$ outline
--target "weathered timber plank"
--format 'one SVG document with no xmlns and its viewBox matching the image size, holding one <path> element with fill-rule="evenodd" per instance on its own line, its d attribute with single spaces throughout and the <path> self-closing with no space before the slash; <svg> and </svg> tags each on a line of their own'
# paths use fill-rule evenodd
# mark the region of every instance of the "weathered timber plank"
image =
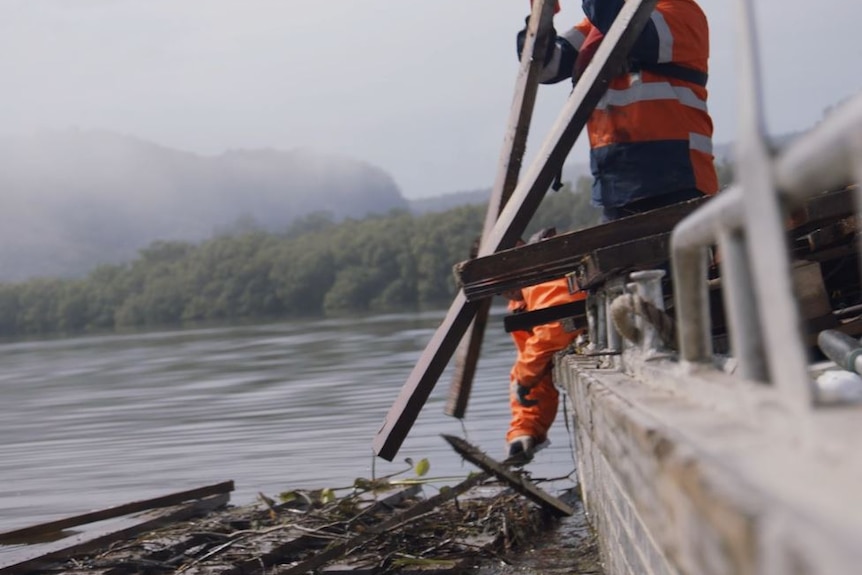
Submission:
<svg viewBox="0 0 862 575">
<path fill-rule="evenodd" d="M 444 414 L 461 420 L 465 415 L 474 380 L 492 302 L 492 297 L 480 301 L 474 317 L 456 350 L 453 377 L 450 385 L 444 410 Z"/>
<path fill-rule="evenodd" d="M 581 230 L 558 235 L 537 243 L 527 245 L 459 263 L 455 267 L 455 275 L 469 302 L 513 289 L 517 289 L 563 277 L 578 267 L 584 257 L 596 250 L 654 235 L 670 232 L 676 224 L 710 199 L 702 198 L 684 202 Z"/>
<path fill-rule="evenodd" d="M 489 236 L 500 213 L 515 189 L 528 137 L 530 122 L 537 94 L 540 74 L 543 67 L 543 58 L 533 56 L 545 52 L 553 19 L 555 0 L 540 0 L 533 3 L 522 53 L 514 97 L 498 166 L 498 170 L 489 201 L 481 237 L 483 241 Z M 491 304 L 490 299 L 479 306 L 472 322 L 456 352 L 455 369 L 444 409 L 444 414 L 460 419 L 464 417 L 480 353 Z"/>
<path fill-rule="evenodd" d="M 62 531 L 74 527 L 153 509 L 175 505 L 187 501 L 204 498 L 211 495 L 227 493 L 234 490 L 233 480 L 220 483 L 174 493 L 158 497 L 125 504 L 49 522 L 5 532 L 0 534 L 0 543 L 13 543 L 25 541 L 32 538 Z"/>
<path fill-rule="evenodd" d="M 37 571 L 71 556 L 103 547 L 113 542 L 132 538 L 139 534 L 173 522 L 180 521 L 226 505 L 229 500 L 229 494 L 222 493 L 168 509 L 161 512 L 127 520 L 124 526 L 119 527 L 115 524 L 95 528 L 85 533 L 74 535 L 52 543 L 23 549 L 21 553 L 12 553 L 3 559 L 6 563 L 0 565 L 0 575 L 15 575 Z"/>
<path fill-rule="evenodd" d="M 383 424 L 374 439 L 373 448 L 378 456 L 391 461 L 396 454 L 407 435 L 474 316 L 478 307 L 478 302 L 468 302 L 461 291 L 459 292 L 449 309 L 443 323 L 437 328 L 385 418 Z"/>
<path fill-rule="evenodd" d="M 504 330 L 508 333 L 520 330 L 528 330 L 538 325 L 542 325 L 550 322 L 568 318 L 585 318 L 586 314 L 586 300 L 577 301 L 528 312 L 517 313 L 508 315 L 504 317 Z"/>
<path fill-rule="evenodd" d="M 513 246 L 526 228 L 565 159 L 612 78 L 623 63 L 656 4 L 656 0 L 631 0 L 624 5 L 587 68 L 569 97 L 560 115 L 538 153 L 535 161 L 517 186 L 487 238 L 483 239 L 479 255 L 484 256 Z M 469 303 L 462 289 L 450 307 L 443 324 L 437 330 L 408 378 L 375 437 L 372 446 L 376 455 L 391 461 L 395 456 L 468 326 L 478 310 L 475 301 Z"/>
<path fill-rule="evenodd" d="M 557 516 L 570 516 L 575 512 L 570 506 L 539 488 L 529 481 L 521 474 L 512 471 L 508 467 L 486 455 L 464 440 L 454 436 L 443 434 L 444 439 L 465 459 L 476 465 L 486 473 L 494 476 L 509 485 L 516 491 L 537 503 Z"/>
</svg>

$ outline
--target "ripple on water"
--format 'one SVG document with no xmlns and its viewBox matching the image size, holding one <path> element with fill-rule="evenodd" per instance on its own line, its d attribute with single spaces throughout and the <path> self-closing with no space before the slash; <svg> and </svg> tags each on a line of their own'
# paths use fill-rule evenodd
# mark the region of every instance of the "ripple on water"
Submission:
<svg viewBox="0 0 862 575">
<path fill-rule="evenodd" d="M 0 531 L 229 479 L 237 484 L 231 501 L 238 504 L 252 502 L 260 492 L 272 495 L 288 489 L 350 486 L 355 478 L 403 471 L 405 458 L 430 460 L 432 477 L 461 477 L 472 471 L 439 436 L 443 433 L 463 436 L 492 455 L 502 455 L 508 418 L 508 374 L 515 352 L 497 313 L 488 329 L 467 415 L 462 423 L 443 414 L 452 369 L 446 369 L 393 463 L 372 456 L 371 443 L 385 415 L 442 318 L 441 311 L 342 321 L 332 320 L 3 344 L 0 348 L 0 390 L 5 398 L 0 409 L 0 474 L 5 484 L 0 496 Z M 562 477 L 574 471 L 566 428 L 559 421 L 551 433 L 552 447 L 542 452 L 532 467 L 535 477 Z M 580 535 L 562 530 L 560 543 L 578 543 Z"/>
</svg>

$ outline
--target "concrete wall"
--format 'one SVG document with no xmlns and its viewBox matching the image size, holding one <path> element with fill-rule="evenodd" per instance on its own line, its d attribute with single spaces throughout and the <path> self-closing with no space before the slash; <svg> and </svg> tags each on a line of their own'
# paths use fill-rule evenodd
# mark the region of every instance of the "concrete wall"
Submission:
<svg viewBox="0 0 862 575">
<path fill-rule="evenodd" d="M 572 404 L 581 481 L 589 519 L 598 533 L 608 574 L 771 575 L 862 573 L 862 449 L 855 449 L 855 441 L 836 444 L 806 440 L 801 434 L 787 432 L 787 417 L 766 412 L 776 407 L 768 401 L 759 401 L 764 411 L 759 417 L 732 377 L 712 372 L 707 382 L 697 375 L 682 373 L 673 361 L 658 362 L 633 375 L 598 367 L 595 359 L 572 355 L 560 358 L 555 371 L 556 383 L 567 390 Z M 812 427 L 798 425 L 806 434 L 841 429 L 847 437 L 862 438 L 862 407 L 828 412 Z"/>
</svg>

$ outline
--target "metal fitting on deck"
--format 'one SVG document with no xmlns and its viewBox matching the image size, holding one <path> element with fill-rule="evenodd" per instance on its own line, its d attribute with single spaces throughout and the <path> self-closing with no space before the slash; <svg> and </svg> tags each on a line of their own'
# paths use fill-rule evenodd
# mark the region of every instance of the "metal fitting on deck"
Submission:
<svg viewBox="0 0 862 575">
<path fill-rule="evenodd" d="M 674 327 L 672 320 L 664 313 L 664 305 L 661 281 L 666 272 L 662 270 L 646 270 L 638 272 L 633 272 L 630 276 L 634 281 L 625 285 L 628 292 L 614 298 L 608 309 L 608 313 L 618 331 L 627 339 L 640 345 L 642 351 L 648 355 L 655 355 L 666 350 L 668 346 L 673 345 Z"/>
</svg>

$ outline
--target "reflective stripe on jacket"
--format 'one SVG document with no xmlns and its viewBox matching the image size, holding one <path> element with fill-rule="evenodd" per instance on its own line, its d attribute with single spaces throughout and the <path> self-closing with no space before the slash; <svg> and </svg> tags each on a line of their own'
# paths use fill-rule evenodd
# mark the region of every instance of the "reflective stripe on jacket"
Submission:
<svg viewBox="0 0 862 575">
<path fill-rule="evenodd" d="M 696 189 L 705 194 L 715 194 L 718 188 L 712 150 L 713 125 L 707 109 L 706 74 L 708 70 L 709 34 L 706 17 L 694 0 L 659 0 L 656 8 L 630 53 L 628 71 L 614 78 L 588 121 L 587 128 L 591 149 L 591 168 L 594 178 L 592 203 L 601 206 L 619 207 L 641 199 L 678 191 Z M 552 83 L 565 77 L 564 63 L 573 62 L 594 26 L 602 33 L 606 33 L 623 4 L 623 0 L 584 0 L 583 5 L 587 17 L 573 29 L 558 38 L 558 53 L 545 71 L 543 82 Z M 556 60 L 558 67 L 549 71 Z"/>
</svg>

